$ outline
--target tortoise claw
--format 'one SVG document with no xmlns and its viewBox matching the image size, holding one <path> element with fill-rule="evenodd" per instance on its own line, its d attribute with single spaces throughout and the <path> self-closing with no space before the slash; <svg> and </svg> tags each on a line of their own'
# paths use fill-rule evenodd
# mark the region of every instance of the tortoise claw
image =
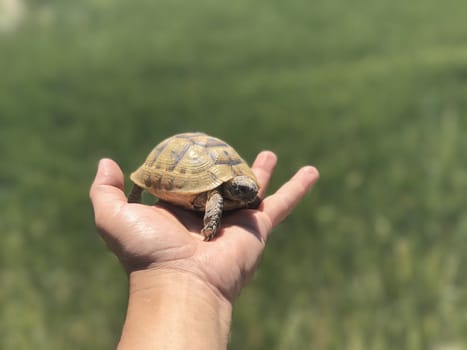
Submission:
<svg viewBox="0 0 467 350">
<path fill-rule="evenodd" d="M 212 240 L 215 236 L 217 230 L 215 230 L 212 228 L 203 228 L 201 231 L 201 232 L 204 236 L 204 241 L 208 241 Z"/>
</svg>

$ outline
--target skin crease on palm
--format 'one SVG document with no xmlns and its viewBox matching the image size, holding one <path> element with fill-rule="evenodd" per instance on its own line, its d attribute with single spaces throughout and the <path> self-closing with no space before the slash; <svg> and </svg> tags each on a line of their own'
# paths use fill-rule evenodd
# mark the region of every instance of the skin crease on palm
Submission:
<svg viewBox="0 0 467 350">
<path fill-rule="evenodd" d="M 224 213 L 219 234 L 211 241 L 205 242 L 200 234 L 203 223 L 199 214 L 161 202 L 151 206 L 134 203 L 128 204 L 124 189 L 124 176 L 117 163 L 109 159 L 101 159 L 96 177 L 90 191 L 90 195 L 94 208 L 96 224 L 104 240 L 119 259 L 128 273 L 144 270 L 161 271 L 188 274 L 207 284 L 216 293 L 232 302 L 242 288 L 252 276 L 271 230 L 290 214 L 293 209 L 309 190 L 319 176 L 317 169 L 311 166 L 305 166 L 298 170 L 294 176 L 274 193 L 265 197 L 268 184 L 277 162 L 277 157 L 273 152 L 264 151 L 259 153 L 252 166 L 260 187 L 259 196 L 264 199 L 258 209 L 245 209 Z M 283 234 L 293 235 L 293 232 Z"/>
</svg>

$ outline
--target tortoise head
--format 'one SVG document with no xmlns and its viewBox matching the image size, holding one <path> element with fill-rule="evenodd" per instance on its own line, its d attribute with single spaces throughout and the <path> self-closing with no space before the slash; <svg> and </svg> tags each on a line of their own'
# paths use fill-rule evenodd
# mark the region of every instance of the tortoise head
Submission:
<svg viewBox="0 0 467 350">
<path fill-rule="evenodd" d="M 256 198 L 259 188 L 257 183 L 254 179 L 247 176 L 236 176 L 229 181 L 224 184 L 223 189 L 223 193 L 226 198 L 232 200 L 237 201 L 248 202 L 246 203 L 252 202 Z"/>
</svg>

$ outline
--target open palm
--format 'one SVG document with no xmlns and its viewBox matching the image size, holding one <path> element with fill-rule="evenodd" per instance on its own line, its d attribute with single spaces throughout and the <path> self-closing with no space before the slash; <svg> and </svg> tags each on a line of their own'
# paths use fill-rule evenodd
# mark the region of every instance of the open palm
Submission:
<svg viewBox="0 0 467 350">
<path fill-rule="evenodd" d="M 287 216 L 318 178 L 318 171 L 310 166 L 303 167 L 275 193 L 265 198 L 258 209 L 245 209 L 224 213 L 220 232 L 214 240 L 206 242 L 199 233 L 202 227 L 202 217 L 198 213 L 189 211 L 161 202 L 153 206 L 133 203 L 128 204 L 124 191 L 123 173 L 115 162 L 109 159 L 105 159 L 100 162 L 96 177 L 89 193 L 94 207 L 96 224 L 103 238 L 118 257 L 128 272 L 143 269 L 163 269 L 193 274 L 232 300 L 253 273 L 271 230 Z M 263 197 L 277 161 L 275 154 L 265 150 L 258 155 L 252 167 L 256 175 L 261 188 L 259 196 Z"/>
</svg>

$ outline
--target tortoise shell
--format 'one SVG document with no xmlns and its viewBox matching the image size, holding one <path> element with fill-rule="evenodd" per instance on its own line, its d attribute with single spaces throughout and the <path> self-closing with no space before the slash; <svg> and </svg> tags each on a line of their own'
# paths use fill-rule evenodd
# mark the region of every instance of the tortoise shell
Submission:
<svg viewBox="0 0 467 350">
<path fill-rule="evenodd" d="M 164 140 L 152 150 L 145 161 L 130 177 L 133 182 L 159 199 L 190 209 L 199 210 L 204 210 L 204 207 L 195 206 L 195 199 L 201 194 L 206 193 L 218 187 L 237 176 L 246 176 L 252 179 L 257 183 L 254 173 L 247 164 L 234 149 L 225 142 L 217 138 L 199 132 L 178 134 Z M 223 208 L 227 210 L 245 207 L 245 202 L 226 200 Z"/>
</svg>

